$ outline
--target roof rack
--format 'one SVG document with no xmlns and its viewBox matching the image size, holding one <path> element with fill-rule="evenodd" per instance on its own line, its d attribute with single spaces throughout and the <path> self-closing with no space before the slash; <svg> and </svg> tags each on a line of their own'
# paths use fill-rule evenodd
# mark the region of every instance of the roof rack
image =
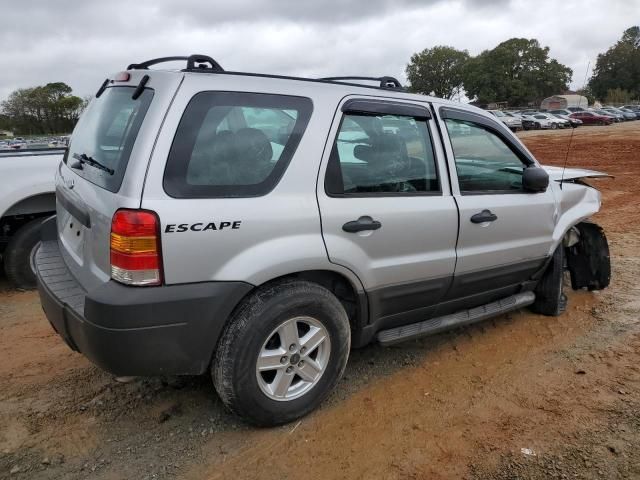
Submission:
<svg viewBox="0 0 640 480">
<path fill-rule="evenodd" d="M 187 65 L 183 72 L 211 73 L 248 76 L 266 78 L 276 78 L 302 81 L 315 82 L 345 84 L 359 87 L 392 90 L 407 91 L 396 78 L 389 76 L 374 77 L 360 76 L 344 76 L 317 78 L 318 79 L 280 75 L 242 72 L 226 71 L 221 67 L 219 63 L 212 58 L 206 55 L 199 55 L 196 54 L 188 56 L 181 56 L 163 57 L 149 60 L 135 64 L 130 64 L 126 70 L 147 70 L 151 66 L 162 63 L 186 60 Z M 358 81 L 365 80 L 379 82 L 377 86 L 358 83 L 353 83 L 349 80 L 354 80 Z M 108 79 L 103 86 L 106 87 Z"/>
<path fill-rule="evenodd" d="M 210 73 L 213 72 L 224 72 L 224 69 L 219 64 L 219 63 L 209 56 L 195 54 L 188 56 L 182 56 L 162 57 L 135 64 L 130 64 L 127 68 L 127 70 L 147 70 L 150 66 L 166 62 L 186 60 L 187 62 L 187 67 L 181 71 Z"/>
<path fill-rule="evenodd" d="M 405 89 L 402 85 L 396 78 L 389 76 L 376 77 L 358 76 L 341 76 L 337 77 L 325 77 L 318 79 L 323 81 L 338 82 L 346 81 L 351 80 L 366 80 L 375 81 L 379 82 L 379 88 L 392 89 Z"/>
</svg>

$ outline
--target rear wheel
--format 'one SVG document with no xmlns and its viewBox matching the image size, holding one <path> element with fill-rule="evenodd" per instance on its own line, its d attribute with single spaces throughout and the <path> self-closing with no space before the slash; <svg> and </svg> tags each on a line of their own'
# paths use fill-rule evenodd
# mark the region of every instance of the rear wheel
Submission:
<svg viewBox="0 0 640 480">
<path fill-rule="evenodd" d="M 558 316 L 562 314 L 566 307 L 566 297 L 563 291 L 564 269 L 564 248 L 561 243 L 554 253 L 547 268 L 535 289 L 536 299 L 530 308 L 534 312 L 549 316 Z"/>
<path fill-rule="evenodd" d="M 14 234 L 9 242 L 3 255 L 4 267 L 7 277 L 14 287 L 22 289 L 32 289 L 36 287 L 36 279 L 34 259 L 34 254 L 36 249 L 40 242 L 40 230 L 42 222 L 42 217 L 29 222 L 24 225 Z"/>
<path fill-rule="evenodd" d="M 314 410 L 330 392 L 341 377 L 347 362 L 350 345 L 350 328 L 347 314 L 338 299 L 322 286 L 306 281 L 287 280 L 261 287 L 243 302 L 230 321 L 219 343 L 212 369 L 214 384 L 220 397 L 228 408 L 250 422 L 260 426 L 272 426 L 290 422 Z"/>
<path fill-rule="evenodd" d="M 551 129 L 555 129 L 553 130 L 557 129 L 558 125 L 555 123 L 551 123 Z"/>
</svg>

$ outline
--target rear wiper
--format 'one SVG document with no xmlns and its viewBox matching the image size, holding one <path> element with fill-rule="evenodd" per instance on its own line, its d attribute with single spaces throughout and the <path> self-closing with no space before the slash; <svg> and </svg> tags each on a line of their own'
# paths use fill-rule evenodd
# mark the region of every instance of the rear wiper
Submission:
<svg viewBox="0 0 640 480">
<path fill-rule="evenodd" d="M 82 169 L 84 164 L 86 164 L 93 167 L 106 172 L 113 176 L 115 170 L 106 166 L 89 156 L 84 153 L 80 154 L 74 153 L 73 158 L 79 161 L 71 165 L 71 168 L 78 169 Z"/>
</svg>

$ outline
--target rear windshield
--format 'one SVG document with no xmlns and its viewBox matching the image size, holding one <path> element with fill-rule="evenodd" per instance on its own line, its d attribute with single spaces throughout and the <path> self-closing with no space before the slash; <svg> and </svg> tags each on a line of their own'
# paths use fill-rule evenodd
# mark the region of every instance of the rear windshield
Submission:
<svg viewBox="0 0 640 480">
<path fill-rule="evenodd" d="M 170 152 L 164 176 L 164 188 L 168 195 L 178 198 L 244 197 L 264 195 L 272 190 L 284 172 L 300 141 L 310 117 L 313 103 L 308 98 L 278 95 L 228 92 L 201 92 L 191 99 L 179 124 Z"/>
<path fill-rule="evenodd" d="M 106 89 L 100 97 L 93 100 L 82 116 L 72 135 L 66 162 L 70 165 L 78 165 L 83 158 L 88 162 L 92 160 L 107 168 L 101 169 L 85 163 L 81 169 L 75 169 L 76 173 L 93 183 L 112 192 L 117 192 L 120 187 L 134 142 L 153 96 L 153 90 L 147 89 L 136 99 L 131 99 L 136 87 L 112 87 Z"/>
</svg>

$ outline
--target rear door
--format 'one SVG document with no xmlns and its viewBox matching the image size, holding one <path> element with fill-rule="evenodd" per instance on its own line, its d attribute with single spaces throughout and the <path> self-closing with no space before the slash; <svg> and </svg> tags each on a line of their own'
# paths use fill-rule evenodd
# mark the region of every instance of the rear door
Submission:
<svg viewBox="0 0 640 480">
<path fill-rule="evenodd" d="M 326 151 L 317 191 L 321 215 L 323 235 L 330 260 L 355 272 L 363 283 L 368 295 L 371 319 L 378 322 L 378 328 L 424 319 L 443 297 L 450 284 L 455 264 L 455 246 L 458 219 L 455 203 L 450 193 L 440 145 L 433 141 L 434 124 L 426 105 L 351 96 L 342 103 L 334 121 Z"/>
<path fill-rule="evenodd" d="M 484 303 L 513 293 L 543 266 L 552 246 L 552 236 L 557 215 L 555 198 L 551 187 L 542 193 L 529 193 L 522 189 L 522 172 L 526 166 L 535 164 L 533 157 L 513 139 L 510 132 L 493 120 L 478 114 L 442 107 L 439 112 L 447 149 L 455 199 L 460 213 L 460 228 L 457 246 L 457 261 L 454 282 L 446 300 L 467 299 L 466 307 Z"/>
<path fill-rule="evenodd" d="M 86 290 L 110 280 L 110 230 L 113 215 L 118 208 L 140 208 L 142 189 L 150 155 L 162 121 L 174 94 L 182 79 L 182 74 L 162 72 L 132 71 L 126 81 L 108 83 L 108 87 L 96 98 L 92 100 L 79 121 L 71 137 L 68 153 L 58 168 L 56 182 L 57 215 L 59 242 L 68 267 Z M 134 92 L 145 74 L 150 77 L 140 95 L 134 98 Z"/>
</svg>

